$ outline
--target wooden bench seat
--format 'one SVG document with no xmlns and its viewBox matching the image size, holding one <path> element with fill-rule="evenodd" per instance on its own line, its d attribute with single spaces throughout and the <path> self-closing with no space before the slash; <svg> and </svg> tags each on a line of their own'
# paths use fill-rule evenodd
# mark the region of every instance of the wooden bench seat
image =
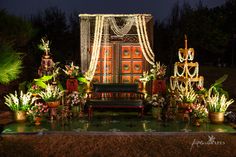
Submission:
<svg viewBox="0 0 236 157">
<path fill-rule="evenodd" d="M 124 84 L 110 83 L 108 84 L 94 84 L 93 87 L 93 92 L 88 93 L 87 101 L 86 104 L 88 107 L 88 115 L 89 119 L 91 119 L 93 114 L 93 110 L 97 108 L 114 108 L 112 109 L 121 108 L 133 108 L 140 109 L 141 115 L 142 116 L 143 116 L 144 106 L 143 102 L 144 98 L 144 94 L 138 91 L 138 84 Z"/>
</svg>

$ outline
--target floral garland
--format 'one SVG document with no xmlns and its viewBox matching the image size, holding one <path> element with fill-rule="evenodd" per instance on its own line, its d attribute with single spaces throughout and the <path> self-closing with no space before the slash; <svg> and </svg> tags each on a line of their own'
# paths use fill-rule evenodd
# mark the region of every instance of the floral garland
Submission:
<svg viewBox="0 0 236 157">
<path fill-rule="evenodd" d="M 199 65 L 196 61 L 196 63 L 190 63 L 195 65 L 191 66 L 191 67 L 195 67 L 194 71 L 192 72 L 194 73 L 190 73 L 190 69 L 188 68 L 188 64 L 186 64 L 184 63 L 183 71 L 180 73 L 179 74 L 178 66 L 179 68 L 182 63 L 176 62 L 174 66 L 174 76 L 182 76 L 187 73 L 187 75 L 191 78 L 198 77 L 199 73 Z"/>
<path fill-rule="evenodd" d="M 193 48 L 189 48 L 186 56 L 183 55 L 185 55 L 185 51 L 187 51 L 187 49 L 184 49 L 180 48 L 178 52 L 179 61 L 182 62 L 187 61 L 185 60 L 192 61 L 194 58 L 194 49 Z"/>
<path fill-rule="evenodd" d="M 147 36 L 146 27 L 145 15 L 136 14 L 138 15 L 136 15 L 130 16 L 132 17 L 127 20 L 127 22 L 124 27 L 120 28 L 117 26 L 115 20 L 112 20 L 111 16 L 99 15 L 96 16 L 95 29 L 93 46 L 90 64 L 88 70 L 85 74 L 85 78 L 89 81 L 91 81 L 94 75 L 96 68 L 100 50 L 102 37 L 103 30 L 104 20 L 105 17 L 109 17 L 111 19 L 112 26 L 114 30 L 113 30 L 116 34 L 118 36 L 122 34 L 127 34 L 128 32 L 127 33 L 129 26 L 131 30 L 131 28 L 134 22 L 135 21 L 129 20 L 132 19 L 134 16 L 135 18 L 135 19 L 137 30 L 139 41 L 144 57 L 150 64 L 154 65 L 155 63 L 154 64 L 155 59 L 154 54 L 150 46 L 150 44 Z"/>
<path fill-rule="evenodd" d="M 144 16 L 142 19 L 141 16 L 142 18 L 141 14 L 139 17 L 138 15 L 138 21 L 139 19 L 138 23 L 140 28 L 141 33 L 138 33 L 138 35 L 140 35 L 145 49 L 144 53 L 147 53 L 147 56 L 151 59 L 152 63 L 149 63 L 153 65 L 154 63 L 154 59 L 155 61 L 154 56 L 154 52 L 153 54 L 152 49 L 150 52 L 147 45 L 150 45 L 149 41 L 147 37 L 146 35 L 145 37 L 146 31 L 146 29 L 144 29 L 145 25 L 145 20 Z"/>
<path fill-rule="evenodd" d="M 154 61 L 154 57 L 153 57 L 154 55 L 153 52 L 151 51 L 150 53 L 149 50 L 147 47 L 149 46 L 146 46 L 151 44 L 149 43 L 148 39 L 145 38 L 144 32 L 146 32 L 146 28 L 144 31 L 143 28 L 142 22 L 141 15 L 140 16 L 136 16 L 135 18 L 136 20 L 136 24 L 137 30 L 139 41 L 143 54 L 145 58 L 149 63 L 153 65 L 155 64 Z M 145 20 L 144 18 L 143 20 Z M 152 56 L 151 54 L 152 54 L 153 54 Z"/>
<path fill-rule="evenodd" d="M 131 29 L 132 25 L 133 27 L 134 21 L 133 17 L 127 17 L 126 20 L 126 24 L 122 27 L 121 28 L 118 26 L 116 21 L 114 17 L 109 17 L 109 19 L 108 19 L 112 30 L 118 37 L 122 37 L 126 35 Z"/>
<path fill-rule="evenodd" d="M 149 53 L 150 51 L 150 55 L 153 59 L 155 56 L 150 46 L 150 45 L 147 34 L 146 27 L 146 23 L 145 18 L 146 17 L 142 16 L 142 20 L 143 28 L 141 27 L 143 30 L 144 35 L 145 39 L 146 43 L 147 41 L 146 45 L 148 48 Z"/>
<path fill-rule="evenodd" d="M 94 40 L 92 52 L 92 55 L 88 71 L 86 72 L 85 77 L 88 81 L 91 81 L 94 75 L 96 68 L 99 55 L 101 43 L 102 33 L 103 28 L 104 18 L 103 16 L 97 16 L 96 18 L 95 29 Z"/>
</svg>

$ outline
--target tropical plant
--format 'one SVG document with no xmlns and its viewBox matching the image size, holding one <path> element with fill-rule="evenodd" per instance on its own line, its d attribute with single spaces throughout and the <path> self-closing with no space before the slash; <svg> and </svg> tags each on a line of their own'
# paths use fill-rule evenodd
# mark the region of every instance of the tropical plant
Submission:
<svg viewBox="0 0 236 157">
<path fill-rule="evenodd" d="M 0 54 L 1 52 L 0 59 L 0 83 L 5 84 L 9 83 L 9 82 L 18 78 L 20 73 L 21 73 L 23 67 L 22 66 L 22 61 L 20 57 L 20 53 L 16 53 L 11 47 L 11 46 L 5 44 L 1 44 L 0 49 Z"/>
<path fill-rule="evenodd" d="M 20 90 L 20 94 L 19 96 L 15 90 L 15 94 L 9 93 L 8 95 L 4 96 L 5 100 L 5 104 L 13 111 L 27 111 L 35 101 L 36 100 L 38 99 L 34 97 L 32 97 L 32 93 L 28 92 L 25 94 L 21 91 Z"/>
<path fill-rule="evenodd" d="M 45 90 L 40 92 L 39 95 L 45 102 L 48 102 L 55 101 L 61 98 L 63 94 L 64 91 L 62 91 L 56 86 L 50 85 L 48 84 L 45 89 Z"/>
<path fill-rule="evenodd" d="M 166 72 L 166 68 L 167 68 L 163 63 L 161 66 L 160 62 L 156 62 L 152 67 L 152 69 L 150 71 L 151 74 L 150 75 L 151 79 L 157 80 L 155 79 L 161 79 L 165 76 Z"/>
<path fill-rule="evenodd" d="M 35 79 L 34 78 L 35 85 L 36 85 L 44 89 L 48 86 L 47 85 L 48 81 L 52 80 L 53 76 L 54 75 L 47 75 L 43 76 L 41 78 Z"/>
<path fill-rule="evenodd" d="M 225 112 L 229 106 L 229 105 L 233 103 L 234 101 L 233 99 L 227 100 L 226 96 L 223 94 L 221 95 L 218 93 L 212 95 L 213 94 L 209 93 L 210 95 L 208 95 L 207 99 L 206 99 L 208 111 L 211 112 Z"/>
<path fill-rule="evenodd" d="M 224 94 L 227 98 L 228 96 L 228 92 L 226 91 L 222 88 L 222 84 L 228 77 L 228 75 L 223 75 L 223 76 L 216 80 L 215 83 L 211 85 L 208 91 L 208 95 L 211 95 L 213 92 L 213 94 L 218 93 L 221 95 L 222 95 Z"/>
<path fill-rule="evenodd" d="M 229 106 L 229 105 L 233 103 L 234 101 L 233 99 L 227 100 L 228 99 L 228 95 L 227 91 L 223 90 L 222 85 L 223 82 L 227 79 L 228 75 L 225 75 L 223 76 L 215 81 L 216 82 L 212 85 L 211 86 L 208 91 L 208 95 L 206 99 L 207 107 L 210 113 L 211 112 L 225 112 Z"/>
</svg>

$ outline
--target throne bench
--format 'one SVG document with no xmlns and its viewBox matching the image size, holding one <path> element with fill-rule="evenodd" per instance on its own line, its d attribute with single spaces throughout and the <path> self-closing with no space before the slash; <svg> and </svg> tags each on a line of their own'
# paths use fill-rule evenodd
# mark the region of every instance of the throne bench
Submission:
<svg viewBox="0 0 236 157">
<path fill-rule="evenodd" d="M 106 108 L 113 109 L 114 112 L 116 110 L 114 109 L 123 108 L 129 108 L 140 109 L 141 117 L 143 117 L 144 107 L 144 94 L 138 91 L 138 84 L 129 84 L 111 83 L 107 83 L 105 84 L 94 84 L 93 87 L 93 91 L 88 93 L 87 98 L 86 106 L 88 106 L 88 115 L 89 119 L 91 119 L 93 115 L 93 110 L 97 108 Z"/>
</svg>

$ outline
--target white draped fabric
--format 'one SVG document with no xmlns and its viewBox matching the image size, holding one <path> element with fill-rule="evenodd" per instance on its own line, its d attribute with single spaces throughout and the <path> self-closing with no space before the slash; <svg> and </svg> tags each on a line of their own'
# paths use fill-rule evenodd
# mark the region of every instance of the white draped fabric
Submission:
<svg viewBox="0 0 236 157">
<path fill-rule="evenodd" d="M 155 63 L 155 57 L 150 45 L 147 34 L 146 26 L 145 15 L 135 14 L 137 15 L 126 17 L 126 23 L 121 27 L 118 26 L 116 21 L 114 17 L 110 16 L 106 16 L 101 14 L 96 16 L 94 38 L 92 51 L 90 64 L 88 70 L 85 75 L 86 79 L 90 82 L 93 78 L 96 68 L 99 56 L 101 45 L 102 37 L 104 26 L 104 21 L 109 22 L 111 29 L 117 36 L 122 37 L 128 34 L 128 33 L 134 24 L 136 24 L 138 37 L 139 39 L 139 43 L 141 47 L 144 57 L 150 64 L 154 65 Z M 108 18 L 105 21 L 104 18 Z"/>
<path fill-rule="evenodd" d="M 85 75 L 86 79 L 89 81 L 91 81 L 93 78 L 96 68 L 99 55 L 101 44 L 101 42 L 103 30 L 104 17 L 102 16 L 98 16 L 96 17 L 95 26 L 94 41 L 93 43 L 92 54 L 90 63 L 89 68 Z"/>
</svg>

